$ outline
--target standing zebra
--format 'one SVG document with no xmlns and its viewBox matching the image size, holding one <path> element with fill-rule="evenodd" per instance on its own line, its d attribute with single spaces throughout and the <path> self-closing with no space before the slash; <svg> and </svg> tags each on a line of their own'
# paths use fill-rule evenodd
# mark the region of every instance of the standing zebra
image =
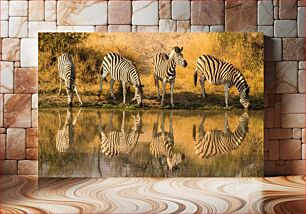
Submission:
<svg viewBox="0 0 306 214">
<path fill-rule="evenodd" d="M 173 99 L 173 92 L 176 75 L 176 66 L 179 65 L 185 67 L 187 67 L 187 62 L 184 57 L 182 53 L 183 49 L 183 47 L 179 48 L 180 47 L 174 47 L 171 51 L 169 55 L 164 53 L 159 53 L 153 58 L 154 76 L 154 81 L 156 88 L 157 86 L 158 94 L 158 99 L 160 98 L 159 83 L 160 80 L 162 83 L 162 87 L 163 87 L 161 104 L 163 106 L 166 87 L 166 83 L 168 82 L 170 83 L 171 91 L 170 90 L 171 98 L 171 105 L 174 106 Z"/>
<path fill-rule="evenodd" d="M 200 77 L 200 81 L 202 90 L 202 94 L 203 98 L 206 98 L 206 94 L 204 86 L 204 81 L 207 80 L 210 84 L 217 85 L 224 84 L 225 96 L 225 104 L 228 108 L 228 93 L 231 86 L 235 85 L 238 90 L 240 94 L 240 102 L 246 110 L 248 109 L 250 104 L 248 99 L 249 95 L 249 87 L 242 73 L 231 64 L 220 60 L 212 56 L 208 55 L 203 55 L 198 58 L 194 75 L 194 83 L 196 87 L 197 81 L 197 74 L 199 73 Z"/>
<path fill-rule="evenodd" d="M 71 108 L 67 108 L 67 112 L 65 124 L 64 125 L 62 129 L 61 122 L 61 118 L 60 113 L 58 110 L 59 123 L 58 132 L 56 138 L 56 148 L 58 152 L 63 153 L 67 151 L 69 149 L 70 145 L 73 145 L 74 141 L 74 129 L 78 118 L 81 111 L 81 108 L 79 111 L 74 121 L 73 119 L 72 110 Z"/>
<path fill-rule="evenodd" d="M 60 86 L 58 95 L 59 94 L 60 96 L 61 90 L 62 80 L 64 80 L 66 88 L 67 94 L 67 100 L 69 105 L 72 106 L 73 98 L 73 91 L 75 91 L 75 92 L 78 97 L 80 103 L 83 104 L 79 95 L 77 89 L 75 82 L 76 79 L 75 66 L 72 59 L 71 55 L 67 53 L 63 53 L 58 59 L 58 69 L 60 80 Z"/>
<path fill-rule="evenodd" d="M 167 164 L 170 170 L 177 167 L 182 161 L 184 158 L 184 154 L 179 153 L 175 153 L 173 150 L 174 143 L 174 139 L 172 121 L 172 113 L 171 111 L 170 117 L 169 132 L 164 131 L 164 112 L 162 112 L 162 121 L 160 129 L 160 131 L 157 130 L 158 126 L 159 115 L 158 113 L 157 120 L 153 126 L 153 133 L 152 140 L 150 143 L 150 151 L 152 155 L 156 158 L 160 159 L 166 158 Z"/>
<path fill-rule="evenodd" d="M 244 112 L 239 119 L 239 124 L 236 130 L 233 132 L 229 129 L 228 124 L 228 120 L 227 113 L 225 113 L 224 129 L 223 131 L 219 130 L 213 130 L 205 132 L 204 127 L 205 116 L 203 117 L 198 130 L 198 138 L 196 141 L 196 128 L 194 124 L 193 129 L 193 136 L 195 148 L 195 153 L 198 157 L 203 159 L 212 157 L 216 155 L 219 155 L 231 152 L 232 150 L 236 150 L 241 144 L 245 138 L 248 132 L 248 123 L 249 117 L 247 112 Z"/>
<path fill-rule="evenodd" d="M 135 93 L 134 97 L 132 101 L 136 100 L 138 105 L 142 107 L 142 103 L 143 89 L 144 85 L 142 85 L 139 76 L 139 74 L 134 64 L 129 60 L 116 53 L 108 53 L 104 58 L 101 67 L 101 72 L 100 86 L 99 97 L 102 92 L 102 82 L 110 72 L 111 77 L 110 84 L 110 92 L 111 96 L 114 100 L 116 99 L 114 95 L 113 88 L 115 81 L 121 81 L 123 89 L 123 104 L 127 103 L 126 102 L 126 83 L 129 83 L 133 85 L 135 89 Z"/>
<path fill-rule="evenodd" d="M 101 121 L 101 117 L 99 114 L 99 129 L 101 136 L 101 152 L 110 158 L 122 154 L 128 155 L 134 148 L 138 142 L 139 137 L 142 132 L 141 130 L 142 128 L 142 117 L 141 113 L 139 113 L 135 116 L 134 117 L 134 125 L 133 129 L 128 129 L 125 127 L 126 119 L 125 115 L 125 111 L 123 111 L 123 116 L 121 125 L 121 129 L 118 130 L 114 129 L 113 124 L 113 113 L 111 113 L 109 124 L 110 128 L 110 130 L 108 134 L 106 134 L 104 128 L 101 127 L 102 122 Z"/>
</svg>

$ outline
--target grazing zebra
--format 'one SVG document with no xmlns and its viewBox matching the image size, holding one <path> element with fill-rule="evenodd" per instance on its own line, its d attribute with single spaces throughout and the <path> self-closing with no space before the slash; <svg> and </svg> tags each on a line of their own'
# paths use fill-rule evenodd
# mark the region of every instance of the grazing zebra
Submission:
<svg viewBox="0 0 306 214">
<path fill-rule="evenodd" d="M 154 82 L 158 92 L 158 99 L 160 99 L 159 82 L 160 80 L 162 83 L 162 87 L 163 87 L 161 104 L 163 106 L 166 87 L 166 83 L 169 82 L 170 84 L 171 92 L 170 90 L 171 98 L 171 105 L 174 106 L 173 99 L 173 94 L 174 86 L 176 75 L 176 66 L 179 65 L 185 67 L 187 67 L 187 62 L 184 57 L 182 53 L 183 49 L 183 47 L 179 48 L 180 47 L 174 47 L 171 51 L 169 55 L 164 53 L 159 53 L 153 58 L 154 76 Z"/>
<path fill-rule="evenodd" d="M 142 117 L 141 113 L 139 113 L 135 116 L 134 117 L 134 125 L 133 129 L 128 129 L 125 127 L 126 119 L 125 115 L 125 111 L 123 111 L 123 116 L 120 130 L 114 128 L 113 125 L 113 113 L 111 114 L 109 124 L 110 129 L 108 134 L 105 133 L 105 129 L 101 127 L 102 122 L 101 121 L 101 117 L 99 114 L 99 129 L 101 136 L 101 144 L 100 148 L 102 153 L 108 157 L 110 158 L 121 154 L 127 155 L 133 150 L 137 143 L 140 135 L 142 133 L 141 128 L 142 130 Z"/>
<path fill-rule="evenodd" d="M 116 99 L 114 95 L 113 88 L 115 81 L 121 81 L 123 89 L 123 104 L 127 103 L 126 102 L 126 83 L 129 83 L 133 85 L 135 89 L 135 93 L 134 97 L 132 101 L 136 100 L 138 105 L 142 107 L 142 103 L 143 89 L 144 85 L 142 85 L 139 76 L 139 74 L 134 64 L 129 60 L 116 53 L 108 53 L 104 58 L 101 67 L 101 73 L 100 86 L 99 97 L 102 92 L 102 83 L 110 72 L 111 77 L 110 84 L 110 92 L 111 96 L 114 100 Z"/>
<path fill-rule="evenodd" d="M 64 125 L 62 129 L 61 122 L 61 118 L 59 110 L 58 113 L 59 121 L 59 125 L 58 132 L 56 138 L 56 148 L 58 152 L 63 153 L 64 153 L 69 149 L 70 145 L 73 145 L 74 141 L 74 129 L 78 118 L 81 111 L 81 108 L 78 112 L 77 116 L 74 121 L 73 119 L 72 110 L 70 107 L 67 111 L 66 120 Z"/>
<path fill-rule="evenodd" d="M 59 94 L 60 96 L 61 90 L 62 81 L 63 79 L 66 87 L 67 95 L 67 100 L 69 105 L 72 106 L 73 98 L 73 92 L 74 90 L 82 106 L 82 104 L 83 104 L 79 95 L 77 89 L 75 82 L 76 79 L 75 66 L 73 62 L 72 58 L 70 54 L 64 53 L 58 59 L 58 69 L 60 80 L 60 86 L 58 95 Z"/>
<path fill-rule="evenodd" d="M 196 129 L 194 124 L 193 129 L 193 136 L 195 147 L 195 153 L 198 157 L 203 159 L 212 157 L 216 155 L 219 155 L 231 152 L 232 150 L 236 150 L 241 144 L 245 138 L 248 132 L 248 123 L 249 117 L 247 112 L 244 112 L 239 119 L 239 124 L 236 130 L 233 132 L 229 129 L 228 124 L 228 120 L 227 113 L 225 113 L 224 129 L 223 131 L 219 130 L 213 130 L 205 132 L 204 127 L 205 116 L 203 117 L 198 130 L 198 138 L 196 141 Z"/>
<path fill-rule="evenodd" d="M 156 158 L 161 159 L 166 158 L 167 162 L 167 164 L 170 170 L 177 168 L 177 166 L 181 163 L 184 158 L 184 154 L 179 153 L 175 153 L 173 150 L 174 143 L 174 139 L 172 121 L 172 113 L 171 111 L 170 117 L 169 132 L 164 131 L 164 112 L 162 112 L 162 121 L 159 133 L 158 130 L 158 122 L 159 114 L 157 117 L 157 121 L 154 123 L 153 128 L 153 133 L 152 140 L 150 143 L 150 151 L 152 155 Z"/>
<path fill-rule="evenodd" d="M 197 81 L 197 74 L 199 73 L 200 77 L 200 81 L 202 90 L 202 94 L 203 98 L 206 98 L 206 94 L 204 86 L 204 81 L 207 80 L 210 84 L 217 85 L 224 84 L 225 96 L 225 104 L 228 108 L 228 93 L 231 86 L 235 85 L 238 90 L 240 94 L 240 102 L 246 110 L 248 109 L 250 104 L 248 99 L 249 95 L 249 87 L 242 73 L 231 64 L 220 60 L 212 56 L 208 55 L 203 55 L 198 58 L 194 75 L 194 83 L 196 87 Z"/>
</svg>

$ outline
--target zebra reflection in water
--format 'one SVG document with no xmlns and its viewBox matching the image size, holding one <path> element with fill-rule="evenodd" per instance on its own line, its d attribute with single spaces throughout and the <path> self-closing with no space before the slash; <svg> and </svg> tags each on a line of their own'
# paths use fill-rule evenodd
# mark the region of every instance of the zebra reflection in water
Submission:
<svg viewBox="0 0 306 214">
<path fill-rule="evenodd" d="M 67 113 L 65 123 L 63 127 L 63 129 L 61 125 L 61 115 L 59 111 L 58 112 L 59 124 L 58 131 L 56 139 L 56 148 L 58 152 L 63 153 L 64 153 L 69 149 L 70 145 L 73 145 L 74 141 L 74 131 L 76 123 L 81 111 L 81 109 L 79 109 L 78 113 L 75 119 L 73 121 L 73 117 L 72 108 L 67 108 Z"/>
<path fill-rule="evenodd" d="M 213 157 L 213 156 L 228 153 L 239 148 L 239 147 L 245 138 L 248 132 L 248 126 L 249 116 L 247 112 L 244 112 L 239 119 L 239 124 L 237 128 L 233 133 L 228 126 L 228 118 L 227 113 L 225 113 L 224 130 L 216 130 L 204 131 L 205 114 L 203 117 L 200 124 L 198 131 L 198 137 L 196 140 L 196 125 L 193 126 L 193 136 L 195 147 L 195 153 L 198 157 L 203 159 Z"/>
<path fill-rule="evenodd" d="M 98 112 L 99 122 L 99 130 L 101 137 L 101 144 L 100 148 L 102 153 L 106 156 L 110 158 L 119 155 L 128 155 L 135 147 L 138 142 L 139 137 L 142 132 L 142 115 L 139 111 L 135 117 L 133 114 L 134 120 L 134 125 L 132 129 L 126 128 L 126 119 L 125 110 L 122 113 L 122 118 L 121 129 L 115 129 L 113 125 L 113 111 L 111 114 L 109 120 L 109 130 L 106 134 L 106 125 L 102 127 L 102 124 L 100 112 Z"/>
<path fill-rule="evenodd" d="M 178 165 L 182 162 L 184 158 L 184 154 L 179 153 L 175 153 L 173 148 L 174 144 L 174 139 L 172 121 L 172 113 L 171 111 L 170 116 L 169 131 L 167 132 L 165 131 L 164 124 L 164 113 L 162 110 L 162 118 L 160 130 L 158 132 L 158 125 L 159 117 L 160 113 L 158 113 L 157 119 L 153 126 L 153 133 L 152 140 L 150 143 L 150 151 L 152 155 L 160 161 L 163 166 L 163 164 L 164 159 L 165 159 L 170 170 L 178 168 Z"/>
</svg>

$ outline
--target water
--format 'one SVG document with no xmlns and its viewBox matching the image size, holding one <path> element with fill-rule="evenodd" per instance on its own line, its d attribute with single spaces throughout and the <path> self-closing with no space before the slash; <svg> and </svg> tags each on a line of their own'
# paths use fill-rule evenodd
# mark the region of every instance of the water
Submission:
<svg viewBox="0 0 306 214">
<path fill-rule="evenodd" d="M 242 111 L 222 112 L 216 112 L 189 110 L 125 111 L 119 110 L 84 109 L 59 109 L 40 109 L 39 114 L 39 177 L 180 177 L 225 176 L 238 177 L 263 176 L 263 119 L 264 115 L 263 111 L 253 111 L 246 113 Z"/>
</svg>

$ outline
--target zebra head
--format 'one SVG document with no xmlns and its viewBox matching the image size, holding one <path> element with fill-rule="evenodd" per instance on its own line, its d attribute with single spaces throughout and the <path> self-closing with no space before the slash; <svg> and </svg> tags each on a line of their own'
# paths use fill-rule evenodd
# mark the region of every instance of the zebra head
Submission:
<svg viewBox="0 0 306 214">
<path fill-rule="evenodd" d="M 246 110 L 248 109 L 250 105 L 249 98 L 249 87 L 247 87 L 244 89 L 243 90 L 240 95 L 240 102 L 244 107 Z"/>
<path fill-rule="evenodd" d="M 140 84 L 136 86 L 135 100 L 136 100 L 138 105 L 141 106 L 143 106 L 142 99 L 143 101 L 143 89 L 144 85 Z"/>
<path fill-rule="evenodd" d="M 74 93 L 73 92 L 75 86 L 74 85 L 70 87 L 68 85 L 66 89 L 67 89 L 67 101 L 70 107 L 71 105 L 72 107 L 73 97 Z"/>
<path fill-rule="evenodd" d="M 181 66 L 183 67 L 187 67 L 187 63 L 188 64 L 182 53 L 183 49 L 183 47 L 179 48 L 180 47 L 174 47 L 171 52 L 169 56 L 170 59 L 173 59 L 176 64 Z"/>
</svg>

